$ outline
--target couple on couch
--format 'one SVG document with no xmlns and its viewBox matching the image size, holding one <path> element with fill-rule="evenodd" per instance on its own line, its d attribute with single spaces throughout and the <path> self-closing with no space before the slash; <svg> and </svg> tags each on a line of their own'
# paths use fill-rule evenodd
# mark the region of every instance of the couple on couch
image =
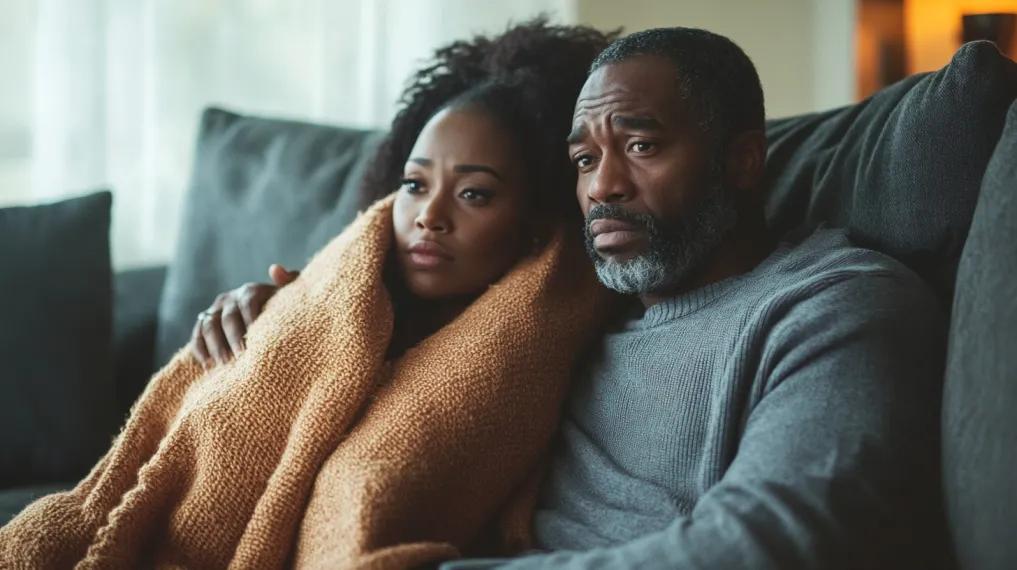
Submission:
<svg viewBox="0 0 1017 570">
<path fill-rule="evenodd" d="M 496 36 L 451 44 L 414 76 L 364 182 L 380 199 L 296 275 L 274 268 L 276 286 L 248 286 L 223 295 L 197 321 L 192 341 L 150 382 L 106 456 L 75 489 L 42 498 L 0 530 L 0 565 L 29 567 L 418 567 L 733 568 L 927 567 L 929 542 L 939 540 L 935 481 L 939 361 L 928 356 L 942 343 L 944 320 L 934 296 L 916 275 L 889 257 L 851 245 L 842 231 L 827 229 L 781 241 L 770 235 L 763 218 L 765 143 L 763 93 L 752 62 L 731 40 L 705 31 L 683 28 L 649 30 L 618 39 L 587 28 L 551 26 L 537 20 Z"/>
</svg>

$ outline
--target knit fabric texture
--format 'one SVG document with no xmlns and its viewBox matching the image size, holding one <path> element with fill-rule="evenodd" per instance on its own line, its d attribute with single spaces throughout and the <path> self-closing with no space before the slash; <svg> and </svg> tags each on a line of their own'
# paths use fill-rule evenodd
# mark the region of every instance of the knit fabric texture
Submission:
<svg viewBox="0 0 1017 570">
<path fill-rule="evenodd" d="M 392 362 L 384 361 L 393 325 L 392 305 L 383 281 L 384 265 L 393 240 L 390 197 L 373 206 L 315 256 L 296 281 L 279 291 L 247 333 L 247 350 L 227 365 L 205 372 L 184 348 L 150 382 L 108 453 L 74 489 L 38 499 L 0 531 L 0 568 L 276 568 L 286 566 L 332 568 L 405 568 L 457 556 L 479 539 L 480 530 L 499 526 L 505 549 L 527 547 L 536 466 L 553 432 L 570 370 L 581 347 L 596 333 L 601 312 L 589 309 L 608 299 L 576 244 L 559 234 L 541 251 L 524 259 L 449 324 Z"/>
</svg>

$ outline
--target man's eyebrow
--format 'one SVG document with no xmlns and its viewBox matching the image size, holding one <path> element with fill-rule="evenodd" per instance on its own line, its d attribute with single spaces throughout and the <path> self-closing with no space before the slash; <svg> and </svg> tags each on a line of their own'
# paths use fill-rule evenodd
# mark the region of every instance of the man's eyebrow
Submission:
<svg viewBox="0 0 1017 570">
<path fill-rule="evenodd" d="M 611 117 L 612 123 L 621 128 L 625 129 L 643 131 L 658 131 L 663 130 L 663 124 L 658 120 L 652 117 L 646 116 L 634 116 L 616 115 Z"/>
<path fill-rule="evenodd" d="M 583 140 L 587 136 L 588 132 L 585 126 L 581 124 L 573 127 L 572 131 L 569 134 L 566 139 L 566 143 L 570 145 L 575 144 Z"/>
<path fill-rule="evenodd" d="M 483 172 L 491 175 L 500 181 L 503 180 L 502 176 L 493 168 L 485 165 L 471 164 L 461 164 L 454 166 L 453 171 L 460 173 L 464 173 Z"/>
<path fill-rule="evenodd" d="M 612 123 L 616 126 L 623 129 L 642 131 L 661 131 L 664 127 L 660 121 L 650 116 L 637 116 L 615 115 L 611 117 Z M 570 145 L 579 143 L 588 135 L 588 131 L 584 125 L 576 125 L 565 140 Z"/>
<path fill-rule="evenodd" d="M 419 157 L 409 157 L 408 161 L 425 167 L 429 167 L 434 163 L 430 159 Z"/>
</svg>

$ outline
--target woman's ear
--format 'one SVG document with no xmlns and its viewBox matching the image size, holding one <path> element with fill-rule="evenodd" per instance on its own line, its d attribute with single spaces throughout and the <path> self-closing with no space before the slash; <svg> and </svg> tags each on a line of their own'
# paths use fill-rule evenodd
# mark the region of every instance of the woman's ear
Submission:
<svg viewBox="0 0 1017 570">
<path fill-rule="evenodd" d="M 765 132 L 760 130 L 751 130 L 736 134 L 728 144 L 727 149 L 725 176 L 728 186 L 742 192 L 750 191 L 757 188 L 765 172 L 765 166 L 767 147 Z"/>
</svg>

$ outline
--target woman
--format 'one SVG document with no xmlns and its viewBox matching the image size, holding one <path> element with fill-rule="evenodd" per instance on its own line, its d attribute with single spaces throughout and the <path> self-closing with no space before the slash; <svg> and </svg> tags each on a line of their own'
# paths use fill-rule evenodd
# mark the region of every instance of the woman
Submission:
<svg viewBox="0 0 1017 570">
<path fill-rule="evenodd" d="M 604 300 L 578 244 L 571 168 L 563 148 L 573 102 L 591 60 L 610 38 L 589 29 L 550 27 L 540 21 L 516 27 L 496 38 L 459 42 L 439 51 L 434 63 L 417 74 L 364 184 L 386 195 L 316 256 L 295 282 L 279 292 L 247 334 L 248 349 L 227 365 L 206 371 L 185 348 L 151 380 L 110 452 L 73 490 L 40 499 L 0 531 L 0 565 L 89 568 L 117 566 L 254 567 L 306 566 L 404 568 L 469 554 L 501 553 L 525 547 L 539 460 L 553 429 L 570 367 L 601 321 L 590 307 Z"/>
</svg>

